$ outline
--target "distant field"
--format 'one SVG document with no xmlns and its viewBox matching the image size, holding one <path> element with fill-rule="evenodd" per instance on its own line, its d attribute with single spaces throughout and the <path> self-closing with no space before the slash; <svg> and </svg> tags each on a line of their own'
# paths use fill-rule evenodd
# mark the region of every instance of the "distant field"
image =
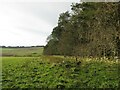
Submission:
<svg viewBox="0 0 120 90">
<path fill-rule="evenodd" d="M 11 56 L 20 57 L 24 57 L 28 56 L 29 57 L 33 56 L 34 57 L 42 55 L 43 49 L 43 47 L 32 47 L 30 48 L 2 48 L 2 56 Z"/>
<path fill-rule="evenodd" d="M 75 89 L 80 88 L 118 88 L 119 84 L 119 80 L 118 67 L 118 60 L 110 60 L 112 61 L 106 60 L 89 59 L 87 58 L 79 59 L 79 61 L 77 62 L 76 63 L 74 58 L 67 58 L 51 56 L 42 56 L 40 57 L 3 57 L 2 76 L 2 86 L 4 89 L 7 88 L 62 88 L 60 89 L 67 88 L 71 88 Z M 80 60 L 81 63 L 79 63 Z"/>
</svg>

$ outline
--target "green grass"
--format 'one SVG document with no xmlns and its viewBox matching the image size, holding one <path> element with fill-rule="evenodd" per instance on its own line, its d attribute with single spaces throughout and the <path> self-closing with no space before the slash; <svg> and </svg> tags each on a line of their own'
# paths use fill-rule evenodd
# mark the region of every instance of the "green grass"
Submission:
<svg viewBox="0 0 120 90">
<path fill-rule="evenodd" d="M 2 48 L 2 56 L 6 56 L 11 57 L 9 56 L 22 57 L 32 57 L 30 56 L 34 57 L 42 55 L 43 49 L 43 47 L 32 47 L 30 48 Z"/>
<path fill-rule="evenodd" d="M 74 58 L 68 58 L 52 56 L 43 56 L 39 57 L 3 57 L 2 75 L 2 87 L 5 88 L 117 88 L 118 86 L 119 79 L 118 72 L 118 60 L 110 60 L 112 61 L 105 59 L 104 61 L 103 59 L 101 60 L 85 58 L 79 58 L 79 61 L 78 60 L 76 63 Z M 80 60 L 81 64 L 77 63 L 79 62 Z"/>
</svg>

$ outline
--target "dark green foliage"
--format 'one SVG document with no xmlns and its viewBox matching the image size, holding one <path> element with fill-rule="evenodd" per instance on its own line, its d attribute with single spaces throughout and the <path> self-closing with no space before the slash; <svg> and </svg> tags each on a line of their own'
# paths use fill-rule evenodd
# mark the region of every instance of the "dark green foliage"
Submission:
<svg viewBox="0 0 120 90">
<path fill-rule="evenodd" d="M 120 32 L 119 15 L 118 10 L 119 12 L 119 3 L 115 2 L 117 3 L 103 3 L 101 2 L 97 3 L 83 2 L 85 3 L 80 3 L 72 4 L 71 7 L 71 13 L 67 12 L 60 14 L 60 16 L 58 22 L 58 26 L 55 27 L 51 35 L 52 38 L 49 38 L 48 43 L 44 49 L 44 54 L 51 55 L 56 55 L 73 56 L 80 56 L 87 57 L 91 56 L 96 57 L 110 57 L 119 56 L 120 54 Z"/>
<path fill-rule="evenodd" d="M 70 59 L 72 58 L 68 57 L 69 58 L 50 56 L 42 56 L 40 57 L 3 57 L 2 70 L 2 86 L 3 90 L 6 89 L 14 89 L 16 88 L 21 90 L 26 88 L 27 89 L 31 88 L 32 90 L 38 88 L 43 90 L 43 88 L 47 89 L 47 88 L 51 89 L 52 88 L 66 89 L 72 88 L 76 90 L 76 89 L 87 88 L 118 88 L 119 84 L 118 84 L 120 77 L 119 78 L 118 67 L 119 64 L 118 60 L 110 60 L 104 59 L 98 60 L 94 58 L 93 59 L 85 58 L 78 58 L 81 60 L 76 62 L 74 58 Z"/>
</svg>

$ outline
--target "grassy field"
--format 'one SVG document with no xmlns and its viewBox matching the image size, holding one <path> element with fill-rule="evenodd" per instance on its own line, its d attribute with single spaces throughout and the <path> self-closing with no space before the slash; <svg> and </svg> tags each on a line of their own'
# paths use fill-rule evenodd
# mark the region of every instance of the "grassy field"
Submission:
<svg viewBox="0 0 120 90">
<path fill-rule="evenodd" d="M 26 57 L 26 56 L 30 57 L 33 56 L 31 57 L 35 56 L 34 57 L 42 55 L 43 49 L 43 47 L 34 47 L 28 48 L 30 47 L 26 48 L 2 48 L 2 56 L 6 56 L 11 57 L 9 56 L 22 57 Z"/>
<path fill-rule="evenodd" d="M 44 56 L 42 55 L 38 57 L 12 57 L 14 56 L 8 57 L 1 57 L 2 59 L 2 87 L 3 89 L 8 88 L 67 88 L 72 88 L 76 89 L 83 88 L 118 88 L 119 84 L 119 80 L 118 67 L 119 65 L 118 60 L 97 59 L 95 58 L 92 59 L 88 58 L 79 58 L 79 60 L 75 62 L 75 58 L 73 58 L 69 57 L 65 58 L 62 56 Z M 24 54 L 24 53 L 25 52 L 21 53 Z"/>
</svg>

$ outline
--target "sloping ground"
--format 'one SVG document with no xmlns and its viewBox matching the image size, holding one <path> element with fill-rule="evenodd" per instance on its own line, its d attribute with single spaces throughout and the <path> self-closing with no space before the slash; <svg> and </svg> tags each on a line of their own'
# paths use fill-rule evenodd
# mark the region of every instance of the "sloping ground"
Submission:
<svg viewBox="0 0 120 90">
<path fill-rule="evenodd" d="M 110 60 L 112 61 L 106 60 L 102 60 L 83 58 L 78 60 L 81 60 L 76 62 L 75 61 L 73 58 L 68 58 L 49 56 L 42 56 L 40 57 L 16 57 L 3 57 L 3 61 L 2 76 L 3 74 L 2 84 L 3 88 L 117 88 L 118 86 L 119 81 L 118 66 L 118 60 Z"/>
</svg>

